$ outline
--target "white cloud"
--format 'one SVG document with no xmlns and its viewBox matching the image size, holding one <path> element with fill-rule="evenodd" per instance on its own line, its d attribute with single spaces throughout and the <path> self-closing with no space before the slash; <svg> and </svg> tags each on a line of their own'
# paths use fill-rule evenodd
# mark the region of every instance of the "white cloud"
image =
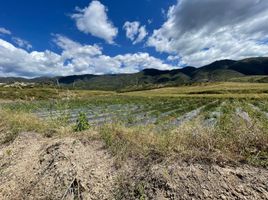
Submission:
<svg viewBox="0 0 268 200">
<path fill-rule="evenodd" d="M 30 42 L 27 41 L 18 37 L 14 37 L 12 36 L 11 38 L 13 42 L 17 45 L 22 48 L 24 48 L 28 50 L 32 49 L 32 44 L 31 46 Z M 0 28 L 0 35 L 3 34 L 8 35 L 12 35 L 11 31 L 5 28 L 1 27 Z"/>
<path fill-rule="evenodd" d="M 119 55 L 114 57 L 113 59 L 119 62 L 120 62 L 120 67 L 121 69 L 117 72 L 132 73 L 137 72 L 147 68 L 153 68 L 161 70 L 167 70 L 174 69 L 175 67 L 164 63 L 163 61 L 159 59 L 149 55 L 148 53 L 144 53 L 138 52 L 140 53 L 131 54 Z"/>
<path fill-rule="evenodd" d="M 134 39 L 135 41 L 135 37 L 137 34 L 139 29 L 140 23 L 136 21 L 134 22 L 130 22 L 128 21 L 124 23 L 123 29 L 127 30 L 126 31 L 126 37 L 133 41 Z"/>
<path fill-rule="evenodd" d="M 110 44 L 114 44 L 114 39 L 117 35 L 118 34 L 118 30 L 108 18 L 107 13 L 107 8 L 102 4 L 98 1 L 94 0 L 89 5 L 89 6 L 83 9 L 77 9 L 78 13 L 73 14 L 71 17 L 76 20 L 76 25 L 79 30 L 83 32 L 103 39 Z"/>
<path fill-rule="evenodd" d="M 66 59 L 70 61 L 66 67 L 72 69 L 72 74 L 82 74 L 87 73 L 96 74 L 119 73 L 131 73 L 138 72 L 146 68 L 166 69 L 170 69 L 174 68 L 173 66 L 166 64 L 161 60 L 157 58 L 151 56 L 147 53 L 143 53 L 139 52 L 134 54 L 130 54 L 118 55 L 113 57 L 109 56 L 103 54 L 100 46 L 94 45 L 82 45 L 69 39 L 69 38 L 60 35 L 56 35 L 55 43 L 64 50 L 61 52 L 61 58 L 65 63 Z"/>
<path fill-rule="evenodd" d="M 12 37 L 12 39 L 18 46 L 22 48 L 26 48 L 28 50 L 32 49 L 32 45 L 27 41 L 17 37 Z"/>
<path fill-rule="evenodd" d="M 102 54 L 101 47 L 100 47 L 97 45 L 81 45 L 80 43 L 73 41 L 70 39 L 64 36 L 58 34 L 54 40 L 54 41 L 63 51 L 62 56 L 65 58 L 71 58 L 79 56 L 93 56 L 100 55 Z"/>
<path fill-rule="evenodd" d="M 139 33 L 138 36 L 134 42 L 134 43 L 138 43 L 142 41 L 148 34 L 146 30 L 145 26 L 141 26 L 139 29 Z"/>
<path fill-rule="evenodd" d="M 178 56 L 169 55 L 167 58 L 168 61 L 173 61 L 180 60 L 180 57 Z"/>
<path fill-rule="evenodd" d="M 58 72 L 62 70 L 64 73 L 64 69 L 58 64 L 60 60 L 60 56 L 50 51 L 46 51 L 42 52 L 33 51 L 29 53 L 23 49 L 16 47 L 10 43 L 0 39 L 0 76 L 19 76 L 30 77 L 37 76 L 40 74 L 45 75 L 49 75 L 58 74 Z"/>
<path fill-rule="evenodd" d="M 8 29 L 1 27 L 0 28 L 0 34 L 2 34 L 11 35 L 11 31 L 8 30 Z"/>
<path fill-rule="evenodd" d="M 132 73 L 140 71 L 147 68 L 153 68 L 165 70 L 166 69 L 172 69 L 176 67 L 165 63 L 160 59 L 151 56 L 147 53 L 140 52 L 133 54 L 118 55 L 113 57 L 103 54 L 101 47 L 97 45 L 83 45 L 64 36 L 60 35 L 55 35 L 54 41 L 61 50 L 62 50 L 60 54 L 48 50 L 41 52 L 36 51 L 28 52 L 21 48 L 16 47 L 12 44 L 4 40 L 0 39 L 0 76 L 20 76 L 25 77 L 48 76 L 68 75 L 79 74 L 102 74 L 125 73 Z"/>
<path fill-rule="evenodd" d="M 268 45 L 264 42 L 268 37 L 267 35 L 268 29 L 267 23 L 268 19 L 268 1 L 254 0 L 235 0 L 231 1 L 227 0 L 218 1 L 206 0 L 181 0 L 175 5 L 170 7 L 167 13 L 167 19 L 165 23 L 150 36 L 147 42 L 148 46 L 154 47 L 158 52 L 166 52 L 181 58 L 183 63 L 195 66 L 201 66 L 220 59 L 240 59 L 253 56 L 268 56 Z"/>
<path fill-rule="evenodd" d="M 140 22 L 136 21 L 132 22 L 126 21 L 123 27 L 123 28 L 126 32 L 126 37 L 130 39 L 133 43 L 134 44 L 141 42 L 148 34 L 145 26 L 140 26 Z"/>
</svg>

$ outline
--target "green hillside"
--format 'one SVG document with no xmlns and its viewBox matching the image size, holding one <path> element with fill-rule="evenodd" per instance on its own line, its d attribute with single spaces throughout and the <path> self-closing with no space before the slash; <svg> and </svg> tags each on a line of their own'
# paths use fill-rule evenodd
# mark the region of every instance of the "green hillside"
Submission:
<svg viewBox="0 0 268 200">
<path fill-rule="evenodd" d="M 27 82 L 32 82 L 40 84 L 48 84 L 59 85 L 68 88 L 73 88 L 97 90 L 115 90 L 120 91 L 135 90 L 155 88 L 169 86 L 175 86 L 195 83 L 196 82 L 220 82 L 225 81 L 248 82 L 259 82 L 264 83 L 268 82 L 268 58 L 264 57 L 260 57 L 256 58 L 249 58 L 238 61 L 230 60 L 224 60 L 216 61 L 208 65 L 199 68 L 191 67 L 187 67 L 180 69 L 163 71 L 151 68 L 152 69 L 146 69 L 138 73 L 128 74 L 98 75 L 87 74 L 83 75 L 76 75 L 61 77 L 55 77 L 51 78 L 43 77 L 33 79 L 13 78 L 15 77 L 0 78 L 0 83 Z"/>
</svg>

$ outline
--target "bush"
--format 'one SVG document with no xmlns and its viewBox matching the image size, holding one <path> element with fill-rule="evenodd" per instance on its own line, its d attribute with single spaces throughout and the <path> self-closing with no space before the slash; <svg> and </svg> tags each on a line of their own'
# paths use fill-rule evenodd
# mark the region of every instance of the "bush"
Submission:
<svg viewBox="0 0 268 200">
<path fill-rule="evenodd" d="M 86 130 L 90 128 L 86 114 L 82 112 L 80 112 L 77 119 L 76 124 L 74 128 L 74 131 L 78 132 Z"/>
</svg>

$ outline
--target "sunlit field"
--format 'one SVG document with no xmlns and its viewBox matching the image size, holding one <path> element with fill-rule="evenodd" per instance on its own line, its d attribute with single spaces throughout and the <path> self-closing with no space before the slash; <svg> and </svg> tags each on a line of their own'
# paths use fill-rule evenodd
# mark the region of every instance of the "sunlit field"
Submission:
<svg viewBox="0 0 268 200">
<path fill-rule="evenodd" d="M 82 115 L 86 128 L 80 127 L 82 132 L 91 130 L 98 133 L 93 137 L 100 137 L 114 153 L 120 157 L 132 154 L 139 156 L 149 155 L 152 149 L 159 152 L 160 156 L 169 157 L 179 156 L 188 159 L 219 161 L 223 160 L 234 161 L 244 161 L 256 165 L 267 166 L 268 122 L 268 105 L 267 92 L 268 84 L 254 83 L 212 83 L 178 87 L 123 93 L 96 91 L 70 90 L 51 88 L 24 88 L 13 90 L 11 94 L 9 89 L 1 88 L 1 94 L 10 94 L 4 96 L 1 105 L 1 126 L 3 130 L 9 129 L 8 134 L 1 137 L 1 142 L 6 143 L 15 139 L 17 134 L 22 131 L 33 131 L 42 133 L 46 135 L 78 134 L 75 128 Z M 121 148 L 125 148 L 122 156 Z"/>
<path fill-rule="evenodd" d="M 162 96 L 185 97 L 202 97 L 225 98 L 268 98 L 268 83 L 250 83 L 244 82 L 246 83 L 240 82 L 239 83 L 233 82 L 223 82 L 221 83 L 196 83 L 195 85 L 178 87 L 173 87 L 156 89 L 147 91 L 141 91 L 131 92 L 127 93 L 130 95 L 147 96 L 145 95 L 152 96 Z"/>
<path fill-rule="evenodd" d="M 0 200 L 18 199 L 59 200 L 195 200 L 268 199 L 268 0 L 142 0 L 138 1 L 132 0 L 70 0 L 22 1 L 9 0 L 0 2 L 0 12 L 3 19 L 0 24 Z"/>
</svg>

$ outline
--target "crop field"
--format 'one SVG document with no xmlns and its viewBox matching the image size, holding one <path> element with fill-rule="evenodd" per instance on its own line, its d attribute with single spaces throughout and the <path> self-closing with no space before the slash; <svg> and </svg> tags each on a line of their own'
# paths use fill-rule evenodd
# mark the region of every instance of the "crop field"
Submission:
<svg viewBox="0 0 268 200">
<path fill-rule="evenodd" d="M 147 95 L 151 96 L 178 97 L 200 97 L 223 98 L 268 98 L 268 83 L 252 83 L 242 82 L 238 83 L 232 82 L 223 82 L 221 83 L 196 83 L 195 85 L 178 87 L 170 87 L 150 90 L 148 91 L 138 91 L 126 93 L 131 96 L 143 96 Z"/>
<path fill-rule="evenodd" d="M 61 90 L 50 88 L 31 88 L 10 90 L 10 88 L 0 90 L 2 94 L 10 94 L 8 95 L 2 95 L 4 99 L 9 99 L 14 100 L 2 105 L 5 108 L 14 111 L 20 111 L 30 113 L 44 120 L 64 120 L 69 123 L 75 123 L 79 113 L 84 113 L 92 126 L 99 126 L 108 123 L 120 123 L 128 127 L 139 126 L 155 126 L 160 129 L 165 128 L 176 128 L 186 122 L 191 121 L 197 118 L 203 122 L 202 125 L 212 126 L 219 126 L 223 118 L 236 116 L 249 123 L 257 121 L 266 126 L 268 111 L 268 84 L 262 83 L 203 83 L 198 85 L 158 89 L 143 91 L 121 93 L 98 91 L 68 90 Z M 22 99 L 19 101 L 15 100 Z"/>
<path fill-rule="evenodd" d="M 21 111 L 31 113 L 41 119 L 46 120 L 64 120 L 69 123 L 75 123 L 79 113 L 85 113 L 89 122 L 93 126 L 100 126 L 107 123 L 121 123 L 128 127 L 135 126 L 155 126 L 160 129 L 165 128 L 177 128 L 184 123 L 191 121 L 198 118 L 202 121 L 204 126 L 219 126 L 223 118 L 239 117 L 247 123 L 252 123 L 257 120 L 264 125 L 268 124 L 268 100 L 250 100 L 244 99 L 238 100 L 234 99 L 210 98 L 163 98 L 130 97 L 126 96 L 111 96 L 109 97 L 97 97 L 86 100 L 69 100 L 47 101 L 12 103 L 3 104 L 5 108 L 15 111 Z"/>
<path fill-rule="evenodd" d="M 55 101 L 47 101 L 32 103 L 21 103 L 7 104 L 6 107 L 12 110 L 18 110 L 32 113 L 40 118 L 49 120 L 50 119 L 57 119 L 64 118 L 72 123 L 77 119 L 77 115 L 82 112 L 85 113 L 90 124 L 95 125 L 101 125 L 105 123 L 122 123 L 128 126 L 148 125 L 152 124 L 159 125 L 175 125 L 181 123 L 181 121 L 195 117 L 202 109 L 211 104 L 216 104 L 218 101 L 207 99 L 188 99 L 180 98 L 182 99 L 166 98 L 136 98 L 117 96 L 113 96 L 106 99 L 102 97 L 86 100 Z"/>
<path fill-rule="evenodd" d="M 188 159 L 198 159 L 244 161 L 255 165 L 268 166 L 268 102 L 266 84 L 237 83 L 217 83 L 169 88 L 163 88 L 151 90 L 121 93 L 112 92 L 56 89 L 51 88 L 39 90 L 37 88 L 17 89 L 16 97 L 5 95 L 0 103 L 1 109 L 1 124 L 7 126 L 12 130 L 5 138 L 1 138 L 1 143 L 13 140 L 20 131 L 28 131 L 43 132 L 47 134 L 76 134 L 74 128 L 79 122 L 82 113 L 83 118 L 82 122 L 90 132 L 98 132 L 109 148 L 120 157 L 125 156 L 132 153 L 145 155 L 153 149 L 166 157 L 170 155 L 179 155 Z M 34 96 L 29 99 L 30 93 Z M 124 156 L 122 154 L 122 147 L 124 151 Z M 5 89 L 1 88 L 3 94 Z M 29 94 L 27 99 L 25 94 Z"/>
</svg>

